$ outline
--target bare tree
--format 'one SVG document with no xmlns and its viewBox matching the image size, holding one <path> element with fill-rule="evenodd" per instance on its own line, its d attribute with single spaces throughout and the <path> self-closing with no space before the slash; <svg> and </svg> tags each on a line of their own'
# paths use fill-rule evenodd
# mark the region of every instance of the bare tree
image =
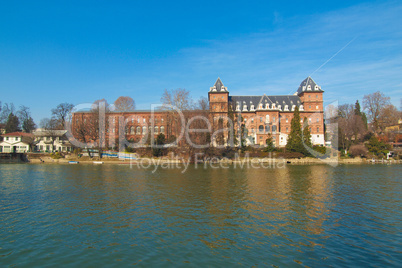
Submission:
<svg viewBox="0 0 402 268">
<path fill-rule="evenodd" d="M 13 113 L 14 115 L 15 111 L 15 108 L 13 103 L 4 103 L 1 110 L 0 119 L 0 123 L 6 124 L 4 123 L 6 123 L 8 119 L 10 114 Z"/>
<path fill-rule="evenodd" d="M 71 111 L 73 109 L 74 105 L 69 103 L 60 103 L 56 108 L 51 110 L 52 114 L 52 118 L 58 122 L 58 124 L 57 128 L 62 129 L 64 129 L 64 124 L 66 120 L 68 115 Z"/>
<path fill-rule="evenodd" d="M 126 112 L 135 110 L 135 102 L 131 97 L 125 96 L 120 96 L 114 103 L 116 111 L 121 112 Z"/>
<path fill-rule="evenodd" d="M 348 149 L 352 143 L 358 143 L 366 132 L 365 124 L 362 119 L 362 116 L 355 113 L 354 106 L 350 104 L 346 104 L 338 106 L 338 125 L 339 127 L 338 142 L 341 147 L 345 149 Z"/>
<path fill-rule="evenodd" d="M 380 127 L 381 131 L 384 131 L 385 128 L 389 126 L 395 125 L 397 124 L 399 119 L 401 119 L 401 113 L 394 105 L 390 104 L 381 109 L 380 114 L 378 119 L 379 129 Z"/>
<path fill-rule="evenodd" d="M 203 111 L 209 111 L 209 103 L 207 98 L 205 97 L 200 97 L 202 98 L 198 99 L 197 104 L 195 108 L 195 109 Z"/>
<path fill-rule="evenodd" d="M 385 96 L 382 92 L 378 91 L 377 92 L 367 95 L 365 95 L 363 99 L 364 109 L 367 110 L 368 119 L 371 124 L 372 124 L 373 128 L 376 133 L 379 131 L 380 124 L 379 123 L 379 119 L 381 112 L 381 110 L 390 104 L 390 98 Z"/>
<path fill-rule="evenodd" d="M 21 127 L 25 133 L 30 133 L 34 130 L 36 126 L 32 117 L 31 116 L 30 110 L 29 107 L 22 105 L 17 113 L 19 120 L 21 124 Z"/>
<path fill-rule="evenodd" d="M 176 107 L 180 111 L 188 111 L 192 109 L 193 105 L 192 99 L 191 99 L 189 91 L 185 89 L 177 89 L 168 91 L 166 88 L 161 98 L 162 105 L 162 109 L 168 111 L 168 115 L 167 122 L 169 128 L 167 129 L 168 139 L 172 136 L 172 129 L 175 128 L 175 133 L 180 133 L 180 128 L 181 128 L 179 115 L 175 111 L 172 107 Z"/>
</svg>

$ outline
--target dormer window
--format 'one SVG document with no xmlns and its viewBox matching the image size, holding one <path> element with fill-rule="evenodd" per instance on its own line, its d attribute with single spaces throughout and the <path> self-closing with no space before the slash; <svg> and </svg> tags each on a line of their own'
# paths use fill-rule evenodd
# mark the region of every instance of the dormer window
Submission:
<svg viewBox="0 0 402 268">
<path fill-rule="evenodd" d="M 278 105 L 278 109 L 281 110 L 281 105 Z"/>
<path fill-rule="evenodd" d="M 274 102 L 272 105 L 272 109 L 276 109 L 276 106 Z"/>
<path fill-rule="evenodd" d="M 250 110 L 254 110 L 254 105 L 251 105 L 251 106 Z"/>
<path fill-rule="evenodd" d="M 269 104 L 267 102 L 266 107 L 266 109 L 269 109 Z"/>
<path fill-rule="evenodd" d="M 243 105 L 243 111 L 247 111 L 247 105 Z"/>
<path fill-rule="evenodd" d="M 285 111 L 289 111 L 289 109 L 288 105 L 285 105 L 284 109 Z"/>
<path fill-rule="evenodd" d="M 311 91 L 311 85 L 308 85 L 307 90 L 310 91 Z"/>
<path fill-rule="evenodd" d="M 261 103 L 259 106 L 259 109 L 262 109 L 263 107 L 263 105 Z"/>
<path fill-rule="evenodd" d="M 302 105 L 301 104 L 299 110 L 302 111 L 304 111 L 304 106 Z"/>
<path fill-rule="evenodd" d="M 315 90 L 318 91 L 319 89 L 317 85 L 315 85 Z"/>
<path fill-rule="evenodd" d="M 240 105 L 237 105 L 236 107 L 236 111 L 240 111 Z"/>
</svg>

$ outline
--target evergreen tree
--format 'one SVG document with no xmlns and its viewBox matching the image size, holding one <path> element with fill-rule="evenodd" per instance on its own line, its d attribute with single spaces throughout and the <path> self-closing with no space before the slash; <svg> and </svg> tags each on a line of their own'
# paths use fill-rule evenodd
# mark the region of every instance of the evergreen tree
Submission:
<svg viewBox="0 0 402 268">
<path fill-rule="evenodd" d="M 304 150 L 302 139 L 302 132 L 301 127 L 299 110 L 297 106 L 296 106 L 293 117 L 291 123 L 291 130 L 287 141 L 286 148 L 288 151 L 299 152 L 301 153 L 305 151 Z"/>
<path fill-rule="evenodd" d="M 362 120 L 365 126 L 366 130 L 368 129 L 367 118 L 366 113 L 363 112 L 361 116 L 362 118 Z"/>
<path fill-rule="evenodd" d="M 372 136 L 366 146 L 370 152 L 377 156 L 380 156 L 385 157 L 387 153 L 391 150 L 391 145 L 384 142 L 378 140 L 377 137 L 373 136 Z"/>
<path fill-rule="evenodd" d="M 310 129 L 307 120 L 306 116 L 304 119 L 303 128 L 303 141 L 304 145 L 308 146 L 308 147 L 312 148 L 311 137 Z M 308 155 L 310 154 L 304 146 L 303 147 L 304 151 L 302 152 L 306 155 Z"/>
<path fill-rule="evenodd" d="M 20 131 L 19 126 L 19 120 L 17 116 L 12 113 L 10 113 L 8 117 L 8 119 L 5 127 L 5 131 L 6 133 L 10 133 Z"/>
<path fill-rule="evenodd" d="M 270 152 L 274 151 L 275 147 L 274 148 L 273 140 L 271 135 L 269 135 L 269 136 L 266 140 L 266 147 L 264 149 L 265 152 Z"/>
<path fill-rule="evenodd" d="M 157 137 L 155 142 L 155 146 L 156 145 L 160 146 L 165 144 L 166 142 L 165 135 L 162 133 L 160 133 Z M 162 148 L 153 148 L 153 155 L 159 157 L 157 156 L 161 156 L 165 154 L 166 149 Z"/>
<path fill-rule="evenodd" d="M 354 113 L 356 115 L 360 116 L 362 115 L 361 110 L 361 109 L 358 99 L 355 104 Z"/>
<path fill-rule="evenodd" d="M 32 117 L 29 117 L 29 118 L 23 121 L 22 126 L 23 131 L 27 133 L 31 133 L 36 127 L 36 125 L 33 120 Z"/>
</svg>

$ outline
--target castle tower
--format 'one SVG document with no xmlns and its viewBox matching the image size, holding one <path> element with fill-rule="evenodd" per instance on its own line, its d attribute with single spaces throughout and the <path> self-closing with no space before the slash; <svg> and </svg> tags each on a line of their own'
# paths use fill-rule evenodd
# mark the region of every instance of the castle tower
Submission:
<svg viewBox="0 0 402 268">
<path fill-rule="evenodd" d="M 305 79 L 302 82 L 299 87 L 297 91 L 297 95 L 299 96 L 302 103 L 303 103 L 304 109 L 305 111 L 312 112 L 316 112 L 323 111 L 323 91 L 320 86 L 317 85 L 313 79 L 310 76 Z"/>
<path fill-rule="evenodd" d="M 300 111 L 301 118 L 305 117 L 308 118 L 308 123 L 310 130 L 312 138 L 312 143 L 315 144 L 325 145 L 324 120 L 323 91 L 320 86 L 317 85 L 313 79 L 309 76 L 301 83 L 297 91 L 297 95 L 298 95 L 303 105 L 304 110 Z"/>
<path fill-rule="evenodd" d="M 220 78 L 218 78 L 215 83 L 213 87 L 210 88 L 208 95 L 210 115 L 210 121 L 213 127 L 213 132 L 221 129 L 225 129 L 227 126 L 228 107 L 229 93 L 227 89 L 223 84 Z M 212 137 L 212 143 L 215 145 L 221 145 L 226 144 L 227 138 L 227 131 L 223 131 L 225 132 L 220 132 L 220 134 L 216 136 Z"/>
<path fill-rule="evenodd" d="M 214 116 L 218 115 L 223 114 L 227 115 L 228 109 L 228 103 L 229 93 L 227 89 L 223 84 L 220 78 L 218 78 L 215 83 L 213 87 L 211 87 L 208 95 L 210 114 L 211 112 Z"/>
</svg>

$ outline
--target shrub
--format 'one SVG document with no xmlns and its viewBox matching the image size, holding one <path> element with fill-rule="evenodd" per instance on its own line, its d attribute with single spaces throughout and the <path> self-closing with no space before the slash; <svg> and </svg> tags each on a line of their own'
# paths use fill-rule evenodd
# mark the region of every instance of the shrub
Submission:
<svg viewBox="0 0 402 268">
<path fill-rule="evenodd" d="M 55 159 L 59 159 L 64 157 L 58 152 L 55 153 L 52 153 L 50 154 L 51 158 Z"/>
<path fill-rule="evenodd" d="M 362 144 L 357 144 L 359 145 L 352 145 L 349 150 L 351 156 L 354 157 L 360 156 L 361 157 L 367 157 L 368 153 L 368 151 L 366 147 Z"/>
</svg>

